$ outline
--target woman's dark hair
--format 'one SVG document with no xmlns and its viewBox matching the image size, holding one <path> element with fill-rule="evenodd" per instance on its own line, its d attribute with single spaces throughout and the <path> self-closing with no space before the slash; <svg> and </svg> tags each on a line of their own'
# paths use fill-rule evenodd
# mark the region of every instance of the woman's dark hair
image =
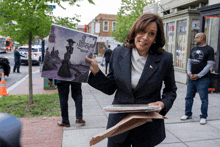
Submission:
<svg viewBox="0 0 220 147">
<path fill-rule="evenodd" d="M 159 54 L 163 52 L 163 50 L 162 48 L 165 44 L 165 39 L 164 34 L 163 23 L 161 17 L 156 14 L 150 13 L 146 13 L 139 16 L 139 17 L 134 24 L 128 33 L 127 38 L 124 42 L 125 47 L 130 48 L 128 49 L 135 48 L 135 41 L 134 41 L 136 36 L 141 30 L 145 30 L 149 23 L 154 22 L 156 22 L 157 26 L 157 33 L 155 42 L 157 43 L 153 44 L 152 44 L 149 50 L 149 54 Z"/>
</svg>

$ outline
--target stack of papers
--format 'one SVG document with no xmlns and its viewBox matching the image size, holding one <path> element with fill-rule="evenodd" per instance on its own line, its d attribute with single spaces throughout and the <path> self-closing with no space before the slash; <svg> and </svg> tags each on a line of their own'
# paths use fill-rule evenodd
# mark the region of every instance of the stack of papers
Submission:
<svg viewBox="0 0 220 147">
<path fill-rule="evenodd" d="M 159 106 L 150 106 L 146 104 L 118 104 L 116 105 L 109 105 L 103 108 L 105 111 L 110 112 L 124 113 L 137 112 L 151 112 L 161 110 L 161 107 Z"/>
</svg>

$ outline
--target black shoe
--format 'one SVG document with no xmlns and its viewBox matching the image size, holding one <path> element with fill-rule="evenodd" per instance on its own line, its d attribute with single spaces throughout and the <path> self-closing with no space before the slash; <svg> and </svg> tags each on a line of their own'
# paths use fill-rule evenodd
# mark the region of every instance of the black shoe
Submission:
<svg viewBox="0 0 220 147">
<path fill-rule="evenodd" d="M 22 72 L 18 72 L 16 73 L 20 73 Z"/>
</svg>

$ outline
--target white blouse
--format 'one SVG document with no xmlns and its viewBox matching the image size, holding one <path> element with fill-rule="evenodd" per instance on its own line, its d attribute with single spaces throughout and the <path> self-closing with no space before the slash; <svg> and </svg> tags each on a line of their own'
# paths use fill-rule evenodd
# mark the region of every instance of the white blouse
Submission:
<svg viewBox="0 0 220 147">
<path fill-rule="evenodd" d="M 147 57 L 140 56 L 137 51 L 136 48 L 133 48 L 132 50 L 131 61 L 132 65 L 131 66 L 131 83 L 133 90 L 137 85 L 138 83 L 144 68 L 145 62 L 146 64 Z"/>
</svg>

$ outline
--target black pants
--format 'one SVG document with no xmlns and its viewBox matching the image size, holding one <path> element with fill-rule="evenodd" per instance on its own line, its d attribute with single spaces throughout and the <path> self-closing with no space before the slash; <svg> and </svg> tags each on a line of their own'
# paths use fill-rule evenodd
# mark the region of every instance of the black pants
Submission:
<svg viewBox="0 0 220 147">
<path fill-rule="evenodd" d="M 105 63 L 106 69 L 105 74 L 107 74 L 107 69 L 109 62 L 110 61 L 105 61 Z"/>
<path fill-rule="evenodd" d="M 69 124 L 68 107 L 68 103 L 69 89 L 70 84 L 71 86 L 71 95 L 75 103 L 76 113 L 76 119 L 82 119 L 82 110 L 83 112 L 82 105 L 82 96 L 81 83 L 77 83 L 65 81 L 66 82 L 58 83 L 57 82 L 59 97 L 60 101 L 61 113 L 62 119 L 62 123 Z"/>
<path fill-rule="evenodd" d="M 13 67 L 13 71 L 14 73 L 17 68 L 17 72 L 21 72 L 19 71 L 20 69 L 20 64 L 22 63 L 18 62 L 15 62 L 14 69 Z"/>
</svg>

